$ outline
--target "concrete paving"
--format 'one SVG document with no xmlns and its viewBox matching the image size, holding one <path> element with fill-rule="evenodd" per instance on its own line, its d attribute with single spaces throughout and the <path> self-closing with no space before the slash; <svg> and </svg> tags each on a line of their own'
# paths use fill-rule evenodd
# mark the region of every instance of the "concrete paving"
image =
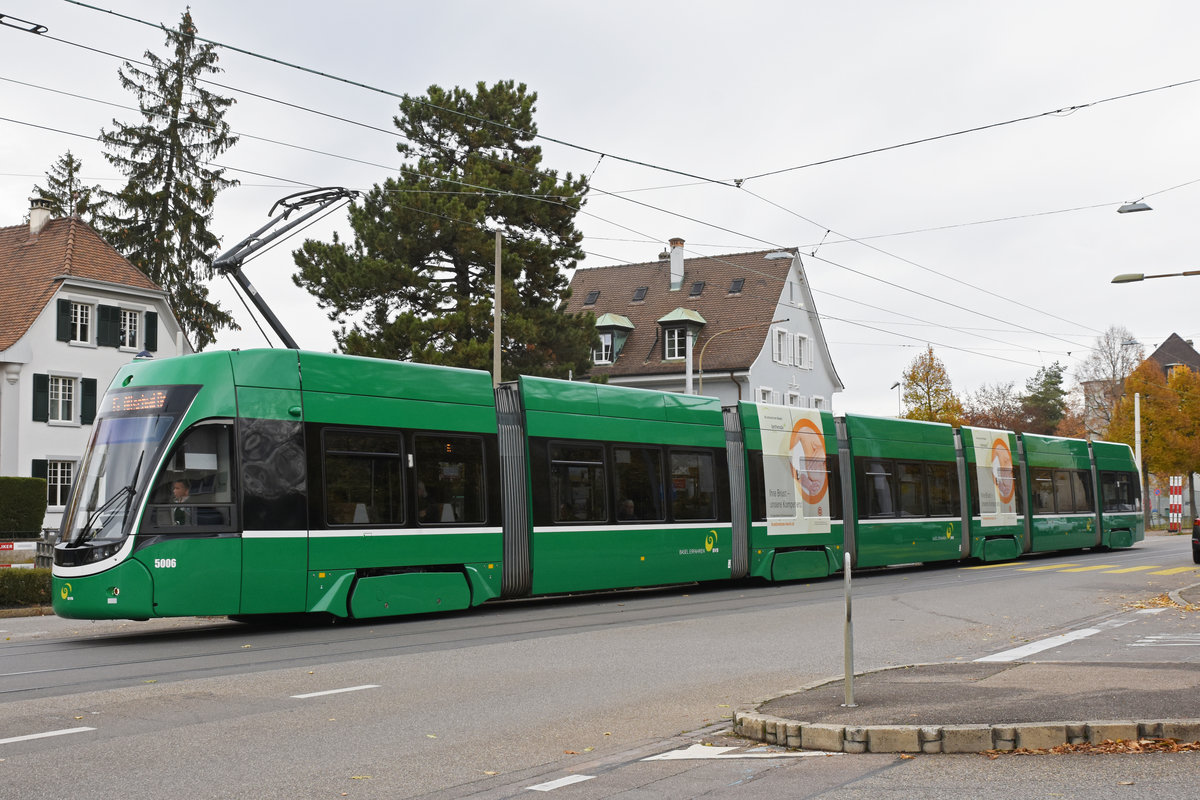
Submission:
<svg viewBox="0 0 1200 800">
<path fill-rule="evenodd" d="M 735 732 L 748 738 L 796 748 L 854 753 L 875 752 L 943 753 L 1054 747 L 1058 745 L 1149 738 L 1200 741 L 1200 663 L 988 663 L 974 662 L 912 665 L 857 674 L 853 682 L 854 707 L 845 707 L 846 687 L 844 676 L 824 681 L 735 714 Z M 1177 592 L 1172 598 L 1181 605 L 1200 604 L 1200 585 Z"/>
</svg>

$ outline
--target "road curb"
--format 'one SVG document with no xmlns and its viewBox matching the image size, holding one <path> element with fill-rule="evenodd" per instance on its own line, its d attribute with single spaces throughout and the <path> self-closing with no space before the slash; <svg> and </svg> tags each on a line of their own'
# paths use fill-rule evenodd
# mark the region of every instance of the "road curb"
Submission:
<svg viewBox="0 0 1200 800">
<path fill-rule="evenodd" d="M 795 749 L 850 753 L 976 753 L 988 750 L 1010 751 L 1022 748 L 1042 749 L 1069 744 L 1098 743 L 1145 738 L 1200 741 L 1200 719 L 1137 721 L 1130 720 L 1081 722 L 1070 721 L 1007 725 L 953 725 L 921 726 L 899 725 L 841 725 L 790 720 L 754 711 L 738 711 L 734 717 L 733 733 L 745 738 Z"/>
</svg>

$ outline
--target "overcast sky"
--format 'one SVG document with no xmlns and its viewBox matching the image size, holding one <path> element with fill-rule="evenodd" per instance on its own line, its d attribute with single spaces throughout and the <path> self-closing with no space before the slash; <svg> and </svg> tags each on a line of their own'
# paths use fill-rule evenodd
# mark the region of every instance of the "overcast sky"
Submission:
<svg viewBox="0 0 1200 800">
<path fill-rule="evenodd" d="M 538 132 L 574 145 L 707 178 L 706 182 L 543 141 L 546 166 L 592 176 L 594 191 L 578 220 L 589 266 L 653 260 L 673 235 L 686 239 L 689 258 L 791 246 L 801 250 L 834 362 L 847 389 L 833 399 L 834 411 L 894 415 L 898 396 L 890 387 L 929 342 L 961 394 L 992 382 L 1025 382 L 1039 367 L 1061 361 L 1071 373 L 1106 327 L 1125 324 L 1149 352 L 1173 332 L 1200 339 L 1200 279 L 1172 278 L 1112 286 L 1118 272 L 1173 273 L 1196 268 L 1200 210 L 1200 81 L 1196 50 L 1200 5 L 1193 2 L 753 2 L 353 2 L 197 0 L 191 8 L 200 37 L 398 94 L 514 78 L 538 93 Z M 122 181 L 94 140 L 101 126 L 135 119 L 134 101 L 116 80 L 120 58 L 140 59 L 147 48 L 166 56 L 161 30 L 62 0 L 0 0 L 0 14 L 47 26 L 41 37 L 0 26 L 0 226 L 22 222 L 33 186 L 68 148 L 84 162 L 84 181 L 115 189 Z M 398 164 L 394 136 L 228 91 L 237 101 L 225 117 L 243 141 L 219 159 L 243 185 L 220 195 L 214 228 L 228 247 L 264 224 L 273 201 L 312 184 L 368 189 Z M 225 84 L 390 131 L 397 99 L 229 50 L 220 51 Z M 331 324 L 309 296 L 292 284 L 294 239 L 247 266 L 248 276 L 305 349 L 332 350 Z M 255 347 L 267 344 L 222 280 L 212 294 L 244 327 L 219 336 L 218 347 Z M 176 25 L 184 6 L 136 0 L 97 0 L 96 5 L 143 21 Z M 1117 215 L 1118 205 L 1143 198 L 1154 211 Z M 307 234 L 322 239 L 345 222 L 341 214 Z M 946 137 L 867 155 L 856 154 L 933 137 Z"/>
</svg>

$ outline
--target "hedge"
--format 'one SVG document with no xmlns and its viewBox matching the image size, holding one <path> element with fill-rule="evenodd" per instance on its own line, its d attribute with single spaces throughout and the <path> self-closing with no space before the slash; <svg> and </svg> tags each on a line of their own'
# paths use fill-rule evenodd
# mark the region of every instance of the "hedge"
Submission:
<svg viewBox="0 0 1200 800">
<path fill-rule="evenodd" d="M 44 478 L 14 477 L 0 477 L 0 539 L 15 538 L 35 538 L 40 536 L 47 505 L 47 485 Z"/>
<path fill-rule="evenodd" d="M 12 607 L 42 605 L 49 605 L 51 601 L 51 570 L 46 568 L 22 569 L 5 568 L 0 570 L 0 607 Z"/>
</svg>

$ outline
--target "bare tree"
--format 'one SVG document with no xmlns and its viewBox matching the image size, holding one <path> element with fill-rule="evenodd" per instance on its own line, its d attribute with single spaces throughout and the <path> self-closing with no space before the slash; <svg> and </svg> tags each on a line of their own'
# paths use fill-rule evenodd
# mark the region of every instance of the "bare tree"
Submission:
<svg viewBox="0 0 1200 800">
<path fill-rule="evenodd" d="M 1114 325 L 1108 328 L 1102 336 L 1098 337 L 1090 354 L 1076 369 L 1075 378 L 1083 398 L 1083 419 L 1087 432 L 1099 438 L 1105 437 L 1112 422 L 1115 409 L 1124 392 L 1125 380 L 1145 358 L 1144 348 L 1124 326 Z"/>
<path fill-rule="evenodd" d="M 1019 430 L 1022 422 L 1022 397 L 1016 390 L 1013 380 L 1004 383 L 984 384 L 975 392 L 968 392 L 964 400 L 965 419 L 967 423 L 975 426 L 1006 430 Z"/>
</svg>

